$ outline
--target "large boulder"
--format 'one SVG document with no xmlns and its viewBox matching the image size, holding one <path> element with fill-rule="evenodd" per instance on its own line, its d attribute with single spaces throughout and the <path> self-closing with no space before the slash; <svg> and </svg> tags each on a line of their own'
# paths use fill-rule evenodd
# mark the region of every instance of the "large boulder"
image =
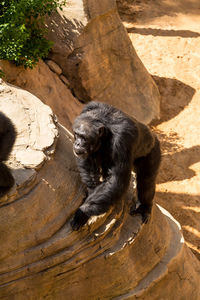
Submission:
<svg viewBox="0 0 200 300">
<path fill-rule="evenodd" d="M 64 9 L 57 14 L 56 13 L 48 20 L 48 37 L 55 42 L 50 56 L 62 69 L 64 74 L 69 80 L 71 89 L 77 98 L 84 102 L 91 100 L 97 100 L 111 104 L 134 116 L 140 121 L 147 123 L 159 117 L 159 92 L 153 80 L 137 55 L 134 49 L 126 31 L 119 17 L 116 6 L 115 0 L 104 0 L 100 1 L 82 0 L 73 0 L 66 3 Z"/>
<path fill-rule="evenodd" d="M 12 172 L 17 183 L 8 194 L 0 200 L 0 300 L 46 299 L 59 300 L 129 299 L 154 300 L 184 299 L 197 300 L 200 293 L 199 279 L 200 269 L 199 262 L 186 246 L 178 223 L 162 208 L 154 205 L 151 218 L 147 225 L 142 225 L 140 216 L 129 216 L 129 209 L 132 199 L 132 186 L 122 201 L 116 205 L 106 214 L 92 219 L 78 232 L 72 232 L 70 222 L 72 216 L 81 203 L 83 196 L 83 187 L 80 180 L 72 150 L 71 136 L 62 125 L 56 124 L 52 110 L 28 92 L 2 83 L 0 87 L 0 109 L 10 117 L 17 128 L 18 136 L 8 164 L 12 167 Z"/>
</svg>

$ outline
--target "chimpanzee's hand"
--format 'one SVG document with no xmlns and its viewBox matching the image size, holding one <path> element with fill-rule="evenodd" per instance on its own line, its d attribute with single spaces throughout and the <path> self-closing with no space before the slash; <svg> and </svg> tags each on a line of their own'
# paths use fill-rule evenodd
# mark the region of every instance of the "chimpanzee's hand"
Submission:
<svg viewBox="0 0 200 300">
<path fill-rule="evenodd" d="M 86 224 L 89 218 L 80 208 L 75 212 L 75 214 L 71 222 L 71 225 L 72 229 L 76 231 L 85 224 Z"/>
</svg>

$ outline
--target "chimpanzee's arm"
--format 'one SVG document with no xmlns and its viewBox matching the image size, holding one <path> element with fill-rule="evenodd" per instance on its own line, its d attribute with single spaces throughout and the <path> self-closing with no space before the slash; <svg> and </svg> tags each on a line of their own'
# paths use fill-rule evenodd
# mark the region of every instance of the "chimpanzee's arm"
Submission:
<svg viewBox="0 0 200 300">
<path fill-rule="evenodd" d="M 110 171 L 110 175 L 108 179 L 99 185 L 95 188 L 92 194 L 90 194 L 82 206 L 80 207 L 82 211 L 90 217 L 94 215 L 99 215 L 106 212 L 114 202 L 121 198 L 126 191 L 129 185 L 131 174 L 131 166 L 125 163 L 113 167 Z"/>
<path fill-rule="evenodd" d="M 131 174 L 131 164 L 128 158 L 127 161 L 119 162 L 118 164 L 114 165 L 112 169 L 110 170 L 108 179 L 96 187 L 91 194 L 87 197 L 85 201 L 76 212 L 74 217 L 71 223 L 73 230 L 77 230 L 86 223 L 89 217 L 102 214 L 108 211 L 108 210 L 114 202 L 121 198 L 126 191 L 129 185 Z"/>
<path fill-rule="evenodd" d="M 82 182 L 86 185 L 88 190 L 93 190 L 96 186 L 100 184 L 100 172 L 99 168 L 97 164 L 93 159 L 89 158 L 85 159 L 81 159 L 77 158 L 77 163 L 78 167 Z"/>
</svg>

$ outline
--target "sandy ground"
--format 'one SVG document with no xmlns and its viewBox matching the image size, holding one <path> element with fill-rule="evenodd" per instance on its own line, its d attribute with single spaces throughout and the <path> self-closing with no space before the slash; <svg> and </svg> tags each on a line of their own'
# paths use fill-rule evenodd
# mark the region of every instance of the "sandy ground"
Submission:
<svg viewBox="0 0 200 300">
<path fill-rule="evenodd" d="M 200 1 L 198 0 L 165 0 L 119 0 L 118 2 L 120 15 L 127 29 L 134 46 L 139 56 L 157 84 L 161 94 L 161 120 L 152 126 L 158 134 L 161 142 L 163 157 L 158 179 L 157 190 L 155 201 L 160 204 L 165 208 L 180 222 L 187 245 L 191 248 L 195 255 L 200 259 Z"/>
</svg>

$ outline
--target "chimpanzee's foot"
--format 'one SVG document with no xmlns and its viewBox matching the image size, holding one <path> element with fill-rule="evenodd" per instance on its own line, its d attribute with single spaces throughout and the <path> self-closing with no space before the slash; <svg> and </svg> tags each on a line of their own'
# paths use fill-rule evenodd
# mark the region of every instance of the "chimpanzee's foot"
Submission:
<svg viewBox="0 0 200 300">
<path fill-rule="evenodd" d="M 135 206 L 132 206 L 130 210 L 130 215 L 134 215 L 139 214 L 142 216 L 142 222 L 146 224 L 149 220 L 150 219 L 151 211 L 141 204 L 140 204 L 138 208 L 135 208 Z"/>
</svg>

